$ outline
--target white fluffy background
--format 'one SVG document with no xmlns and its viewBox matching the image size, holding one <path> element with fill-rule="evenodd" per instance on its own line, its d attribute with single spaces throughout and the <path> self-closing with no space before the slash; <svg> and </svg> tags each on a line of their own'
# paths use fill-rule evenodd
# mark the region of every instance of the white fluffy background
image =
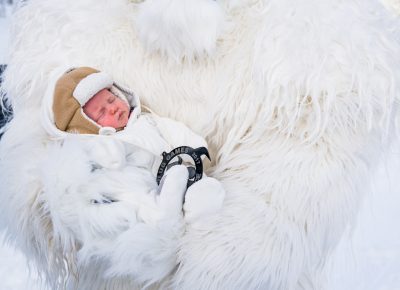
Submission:
<svg viewBox="0 0 400 290">
<path fill-rule="evenodd" d="M 400 229 L 398 225 L 400 218 L 400 186 L 399 182 L 400 162 L 400 149 L 393 149 L 388 158 L 388 162 L 381 165 L 374 180 L 375 188 L 374 194 L 368 197 L 362 209 L 352 237 L 347 236 L 341 243 L 332 260 L 332 270 L 328 275 L 331 281 L 329 290 L 393 290 L 400 289 Z M 0 290 L 40 289 L 35 285 L 35 274 L 30 277 L 23 255 L 3 244 L 0 248 Z M 0 63 L 6 62 L 6 57 L 8 30 L 8 20 L 0 17 Z"/>
<path fill-rule="evenodd" d="M 347 236 L 341 242 L 333 259 L 332 263 L 333 271 L 329 274 L 331 282 L 329 290 L 396 290 L 400 289 L 400 230 L 398 223 L 400 216 L 400 186 L 399 182 L 400 162 L 400 150 L 398 144 L 388 156 L 388 161 L 380 166 L 376 176 L 373 181 L 374 187 L 374 193 L 366 199 L 361 211 L 352 237 Z"/>
<path fill-rule="evenodd" d="M 400 1 L 398 0 L 382 0 L 382 2 L 390 9 L 394 9 L 392 10 L 396 12 L 396 13 L 400 14 Z"/>
</svg>

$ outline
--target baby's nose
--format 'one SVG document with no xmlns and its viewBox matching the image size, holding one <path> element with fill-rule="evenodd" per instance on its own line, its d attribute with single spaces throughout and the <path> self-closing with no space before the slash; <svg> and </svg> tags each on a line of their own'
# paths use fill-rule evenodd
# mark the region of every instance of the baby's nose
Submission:
<svg viewBox="0 0 400 290">
<path fill-rule="evenodd" d="M 110 106 L 109 110 L 110 114 L 115 114 L 117 111 L 117 107 L 115 106 Z"/>
</svg>

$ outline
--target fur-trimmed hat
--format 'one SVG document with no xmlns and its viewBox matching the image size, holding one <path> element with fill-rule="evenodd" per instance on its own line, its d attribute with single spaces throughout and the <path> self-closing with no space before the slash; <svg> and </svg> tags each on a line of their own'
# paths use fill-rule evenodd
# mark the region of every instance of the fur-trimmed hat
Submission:
<svg viewBox="0 0 400 290">
<path fill-rule="evenodd" d="M 83 107 L 90 98 L 103 89 L 111 89 L 113 85 L 113 80 L 105 73 L 89 67 L 80 67 L 66 72 L 57 82 L 55 86 L 53 103 L 54 121 L 57 128 L 62 131 L 75 133 L 88 134 L 98 134 L 102 127 L 88 117 L 83 111 Z"/>
</svg>

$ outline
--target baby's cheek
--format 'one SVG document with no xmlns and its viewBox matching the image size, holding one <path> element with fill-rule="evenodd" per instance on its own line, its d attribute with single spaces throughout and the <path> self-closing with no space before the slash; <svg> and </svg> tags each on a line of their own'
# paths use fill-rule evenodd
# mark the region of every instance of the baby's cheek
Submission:
<svg viewBox="0 0 400 290">
<path fill-rule="evenodd" d="M 99 119 L 98 124 L 104 127 L 111 127 L 116 128 L 117 126 L 117 125 L 114 118 L 109 116 L 107 116 L 103 117 L 100 121 Z"/>
<path fill-rule="evenodd" d="M 123 118 L 122 123 L 120 127 L 125 127 L 127 125 L 129 118 L 129 114 L 128 114 Z"/>
</svg>

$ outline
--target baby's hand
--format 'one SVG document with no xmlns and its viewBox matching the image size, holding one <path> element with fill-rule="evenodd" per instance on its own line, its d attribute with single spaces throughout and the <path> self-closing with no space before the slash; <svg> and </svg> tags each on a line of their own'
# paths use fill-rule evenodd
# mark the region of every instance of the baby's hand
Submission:
<svg viewBox="0 0 400 290">
<path fill-rule="evenodd" d="M 192 223 L 197 222 L 206 217 L 219 211 L 222 207 L 223 202 L 225 197 L 225 191 L 221 183 L 217 180 L 213 178 L 208 177 L 204 177 L 195 183 L 188 189 L 186 194 L 184 207 L 185 219 L 188 223 Z"/>
</svg>

